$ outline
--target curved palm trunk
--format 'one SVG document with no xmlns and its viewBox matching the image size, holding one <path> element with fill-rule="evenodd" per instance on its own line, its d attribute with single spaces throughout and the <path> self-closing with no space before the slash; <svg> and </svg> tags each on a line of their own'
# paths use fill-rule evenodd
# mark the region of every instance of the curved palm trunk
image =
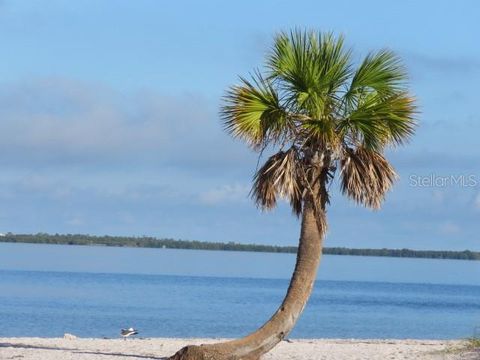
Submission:
<svg viewBox="0 0 480 360">
<path fill-rule="evenodd" d="M 227 342 L 208 345 L 194 346 L 186 346 L 169 359 L 174 360 L 257 360 L 262 355 L 269 351 L 290 333 L 303 310 L 309 298 L 312 291 L 322 251 L 323 237 L 326 228 L 324 205 L 316 211 L 312 199 L 305 202 L 302 217 L 301 233 L 299 244 L 295 269 L 286 295 L 281 305 L 271 318 L 258 330 L 243 338 Z"/>
</svg>

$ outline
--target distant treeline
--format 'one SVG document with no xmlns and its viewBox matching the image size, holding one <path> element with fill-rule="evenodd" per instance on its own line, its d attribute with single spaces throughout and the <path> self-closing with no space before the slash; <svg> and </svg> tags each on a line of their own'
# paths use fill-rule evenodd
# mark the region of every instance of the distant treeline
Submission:
<svg viewBox="0 0 480 360">
<path fill-rule="evenodd" d="M 280 253 L 296 253 L 298 247 L 292 246 L 284 246 L 249 244 L 242 244 L 231 242 L 226 243 L 164 239 L 149 237 L 96 236 L 76 234 L 48 234 L 44 233 L 32 234 L 16 234 L 8 233 L 0 236 L 0 242 L 76 245 L 130 247 L 155 248 L 182 249 L 209 250 L 242 251 Z M 467 250 L 463 251 L 451 251 L 396 249 L 356 249 L 340 247 L 325 247 L 322 253 L 333 255 L 373 256 L 392 257 L 425 258 L 442 259 L 480 260 L 480 252 L 475 252 Z"/>
</svg>

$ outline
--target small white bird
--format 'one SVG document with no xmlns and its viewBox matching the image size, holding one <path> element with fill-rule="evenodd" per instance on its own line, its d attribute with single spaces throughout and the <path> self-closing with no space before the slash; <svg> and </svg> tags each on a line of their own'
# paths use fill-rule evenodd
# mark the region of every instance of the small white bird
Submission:
<svg viewBox="0 0 480 360">
<path fill-rule="evenodd" d="M 130 327 L 131 328 L 125 329 L 121 329 L 121 336 L 125 339 L 130 336 L 136 335 L 138 334 L 138 330 L 135 329 Z"/>
</svg>

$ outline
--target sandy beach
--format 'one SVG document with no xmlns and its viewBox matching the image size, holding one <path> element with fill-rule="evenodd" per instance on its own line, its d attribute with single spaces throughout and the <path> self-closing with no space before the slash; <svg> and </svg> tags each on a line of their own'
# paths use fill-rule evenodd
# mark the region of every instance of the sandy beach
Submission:
<svg viewBox="0 0 480 360">
<path fill-rule="evenodd" d="M 120 339 L 75 339 L 53 338 L 0 338 L 0 359 L 5 360 L 15 359 L 28 360 L 106 360 L 164 359 L 186 344 L 197 344 L 218 341 L 210 339 L 168 339 L 164 338 L 144 339 L 129 339 L 125 341 Z M 287 359 L 294 360 L 344 360 L 363 359 L 368 360 L 425 359 L 440 360 L 467 359 L 471 360 L 480 359 L 480 352 L 465 351 L 461 352 L 453 350 L 463 346 L 462 341 L 408 340 L 358 340 L 308 339 L 283 341 L 270 353 L 263 357 L 267 360 L 282 360 Z"/>
</svg>

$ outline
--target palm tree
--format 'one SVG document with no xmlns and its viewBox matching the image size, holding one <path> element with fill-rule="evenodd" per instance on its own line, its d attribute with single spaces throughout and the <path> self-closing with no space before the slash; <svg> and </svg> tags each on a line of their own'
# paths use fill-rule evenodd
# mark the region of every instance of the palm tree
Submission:
<svg viewBox="0 0 480 360">
<path fill-rule="evenodd" d="M 280 307 L 260 329 L 241 339 L 211 345 L 187 346 L 175 354 L 172 359 L 256 360 L 288 335 L 305 307 L 313 287 L 327 227 L 326 208 L 329 203 L 329 187 L 337 173 L 340 178 L 341 192 L 359 204 L 378 210 L 397 177 L 396 173 L 383 154 L 386 148 L 403 144 L 414 134 L 416 109 L 413 97 L 407 92 L 406 73 L 399 59 L 393 52 L 386 50 L 369 53 L 355 68 L 351 59 L 351 51 L 345 48 L 343 37 L 309 31 L 297 30 L 277 35 L 267 59 L 266 68 L 263 73 L 257 70 L 249 79 L 241 78 L 240 84 L 229 88 L 220 112 L 226 129 L 232 136 L 243 140 L 253 149 L 259 152 L 275 152 L 255 174 L 251 195 L 261 209 L 273 209 L 279 198 L 287 198 L 295 215 L 301 218 L 301 230 L 296 265 L 287 293 Z"/>
</svg>

